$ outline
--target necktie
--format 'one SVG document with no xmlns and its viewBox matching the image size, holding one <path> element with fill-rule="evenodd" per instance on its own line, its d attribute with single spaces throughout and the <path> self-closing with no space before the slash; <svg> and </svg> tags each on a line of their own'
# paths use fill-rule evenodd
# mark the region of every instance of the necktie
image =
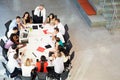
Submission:
<svg viewBox="0 0 120 80">
<path fill-rule="evenodd" d="M 39 17 L 41 17 L 41 10 L 39 13 Z"/>
</svg>

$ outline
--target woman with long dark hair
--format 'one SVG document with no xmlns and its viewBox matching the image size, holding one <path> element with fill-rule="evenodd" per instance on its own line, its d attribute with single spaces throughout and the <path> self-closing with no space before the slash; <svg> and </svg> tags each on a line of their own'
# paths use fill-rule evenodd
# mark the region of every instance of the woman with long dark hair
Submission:
<svg viewBox="0 0 120 80">
<path fill-rule="evenodd" d="M 25 12 L 23 15 L 22 19 L 22 23 L 25 25 L 29 23 L 32 23 L 32 19 L 29 13 L 30 12 Z"/>
</svg>

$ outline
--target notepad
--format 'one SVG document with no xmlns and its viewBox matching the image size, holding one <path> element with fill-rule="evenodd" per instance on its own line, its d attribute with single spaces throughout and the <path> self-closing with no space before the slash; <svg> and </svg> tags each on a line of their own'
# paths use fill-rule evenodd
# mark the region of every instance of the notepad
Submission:
<svg viewBox="0 0 120 80">
<path fill-rule="evenodd" d="M 49 30 L 43 30 L 44 34 L 47 34 L 47 31 Z"/>
<path fill-rule="evenodd" d="M 38 46 L 37 51 L 42 52 L 44 52 L 45 48 L 41 47 L 39 47 Z"/>
</svg>

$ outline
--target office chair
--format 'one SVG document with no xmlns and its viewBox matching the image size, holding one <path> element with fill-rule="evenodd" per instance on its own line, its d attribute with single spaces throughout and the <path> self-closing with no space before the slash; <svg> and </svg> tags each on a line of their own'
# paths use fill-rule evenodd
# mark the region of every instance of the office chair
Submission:
<svg viewBox="0 0 120 80">
<path fill-rule="evenodd" d="M 7 38 L 8 39 L 7 33 L 9 30 L 9 26 L 12 21 L 13 20 L 10 20 L 5 23 L 6 30 L 5 35 Z"/>
<path fill-rule="evenodd" d="M 65 31 L 68 31 L 69 29 L 68 25 L 66 24 L 64 25 Z"/>
</svg>

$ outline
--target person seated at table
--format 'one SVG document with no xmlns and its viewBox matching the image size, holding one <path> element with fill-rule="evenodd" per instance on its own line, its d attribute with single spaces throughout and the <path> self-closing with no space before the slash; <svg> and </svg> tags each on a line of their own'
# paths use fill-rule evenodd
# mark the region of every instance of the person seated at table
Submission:
<svg viewBox="0 0 120 80">
<path fill-rule="evenodd" d="M 60 33 L 63 35 L 65 34 L 65 29 L 63 25 L 60 21 L 61 20 L 57 18 L 56 20 L 55 18 L 55 24 L 57 28 L 58 28 Z"/>
<path fill-rule="evenodd" d="M 13 45 L 9 47 L 11 48 L 9 48 L 7 53 L 8 59 L 14 58 L 13 57 L 13 55 L 17 53 L 17 45 L 15 44 L 11 44 Z"/>
<path fill-rule="evenodd" d="M 45 24 L 49 24 L 54 18 L 54 14 L 52 13 L 50 13 L 48 17 L 46 19 L 44 23 Z"/>
<path fill-rule="evenodd" d="M 25 63 L 23 63 L 21 69 L 22 67 L 22 76 L 30 77 L 31 75 L 31 70 L 35 68 L 34 64 L 33 66 L 32 63 L 32 62 L 30 58 L 27 58 L 25 61 Z"/>
<path fill-rule="evenodd" d="M 64 61 L 64 68 L 68 67 L 69 65 L 69 54 L 70 53 L 66 52 L 65 48 L 60 45 L 59 44 L 58 49 L 57 51 L 61 53 Z"/>
<path fill-rule="evenodd" d="M 61 43 L 65 43 L 65 41 L 62 34 L 60 33 L 58 28 L 56 28 L 58 27 L 54 28 L 54 33 L 52 35 L 52 40 L 55 40 L 55 36 L 61 38 L 59 39 L 63 42 Z"/>
<path fill-rule="evenodd" d="M 24 27 L 21 21 L 21 17 L 20 16 L 16 16 L 16 19 L 12 20 L 12 21 L 9 26 L 9 30 L 13 29 L 15 26 L 19 28 L 18 29 L 24 28 Z"/>
<path fill-rule="evenodd" d="M 7 33 L 8 39 L 12 33 L 14 33 L 18 35 L 19 35 L 19 32 L 18 27 L 13 27 L 13 29 L 9 30 L 9 32 Z"/>
<path fill-rule="evenodd" d="M 53 20 L 55 15 L 52 13 L 50 13 L 49 16 L 50 22 Z"/>
<path fill-rule="evenodd" d="M 17 76 L 18 75 L 22 75 L 22 72 L 21 67 L 18 63 L 17 61 L 18 57 L 18 54 L 14 54 L 14 56 L 10 59 L 9 60 L 7 64 L 7 68 L 10 73 L 10 77 L 12 78 Z"/>
<path fill-rule="evenodd" d="M 12 33 L 9 39 L 5 44 L 4 48 L 7 50 L 11 47 L 9 46 L 12 46 L 14 44 L 18 45 L 18 48 L 21 48 L 27 45 L 25 44 L 23 44 L 19 43 L 19 38 L 17 34 L 13 33 Z"/>
<path fill-rule="evenodd" d="M 60 39 L 60 38 L 55 36 L 55 41 L 56 39 L 55 45 L 55 49 L 58 50 L 58 47 L 59 45 L 63 47 L 64 49 L 64 45 Z"/>
<path fill-rule="evenodd" d="M 61 53 L 60 52 L 56 52 L 55 55 L 55 57 L 53 61 L 54 68 L 55 74 L 56 79 L 59 80 L 60 80 L 60 75 L 64 70 L 64 61 Z"/>
<path fill-rule="evenodd" d="M 37 72 L 43 72 L 47 73 L 48 72 L 47 69 L 48 64 L 47 60 L 45 56 L 41 56 L 41 60 L 37 62 L 36 61 Z"/>
<path fill-rule="evenodd" d="M 8 60 L 13 59 L 13 57 L 16 53 L 19 57 L 18 53 L 18 49 L 19 49 L 16 44 L 14 44 L 11 46 L 10 47 L 8 50 L 7 54 Z M 18 56 L 17 61 L 20 66 L 21 64 L 21 60 Z"/>
<path fill-rule="evenodd" d="M 23 15 L 22 20 L 22 22 L 25 26 L 27 24 L 32 23 L 32 19 L 29 13 L 30 12 L 25 12 Z"/>
<path fill-rule="evenodd" d="M 33 18 L 35 23 L 44 23 L 46 19 L 46 10 L 43 4 L 41 4 L 35 8 L 34 13 L 35 16 Z"/>
<path fill-rule="evenodd" d="M 54 14 L 52 13 L 50 13 L 49 16 L 49 23 L 51 23 L 52 22 L 54 18 Z"/>
<path fill-rule="evenodd" d="M 4 49 L 9 49 L 11 45 L 12 46 L 14 44 L 18 44 L 19 43 L 19 39 L 17 34 L 13 33 L 12 33 L 8 41 L 6 42 L 4 47 L 6 48 Z"/>
</svg>

